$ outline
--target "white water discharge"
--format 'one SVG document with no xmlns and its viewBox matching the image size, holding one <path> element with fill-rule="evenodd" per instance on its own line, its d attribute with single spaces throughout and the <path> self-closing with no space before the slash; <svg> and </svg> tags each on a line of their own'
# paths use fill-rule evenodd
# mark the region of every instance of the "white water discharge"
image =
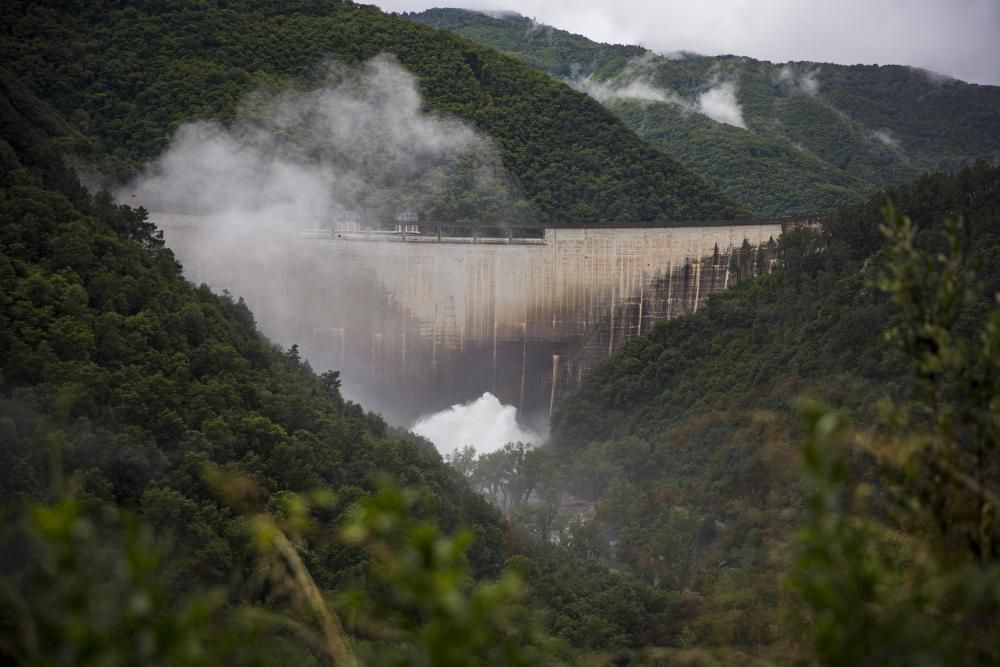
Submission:
<svg viewBox="0 0 1000 667">
<path fill-rule="evenodd" d="M 502 404 L 493 394 L 486 392 L 476 400 L 465 404 L 456 404 L 445 410 L 419 419 L 410 430 L 432 441 L 443 455 L 470 445 L 480 453 L 486 453 L 501 449 L 507 442 L 541 443 L 543 439 L 540 435 L 520 426 L 516 420 L 517 409 L 513 406 Z"/>
</svg>

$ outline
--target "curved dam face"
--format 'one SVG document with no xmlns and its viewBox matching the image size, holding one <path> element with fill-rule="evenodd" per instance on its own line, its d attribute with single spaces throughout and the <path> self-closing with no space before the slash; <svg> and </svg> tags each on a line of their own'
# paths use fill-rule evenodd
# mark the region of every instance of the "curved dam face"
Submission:
<svg viewBox="0 0 1000 667">
<path fill-rule="evenodd" d="M 768 271 L 773 264 L 775 242 L 787 221 L 676 227 L 544 229 L 544 237 L 528 239 L 482 239 L 403 235 L 285 233 L 205 222 L 195 216 L 151 214 L 192 281 L 245 298 L 263 332 L 286 348 L 295 342 L 315 370 L 340 369 L 346 395 L 402 424 L 491 390 L 502 402 L 515 405 L 530 424 L 544 421 L 559 398 L 579 384 L 590 369 L 630 339 L 649 331 L 655 322 L 695 312 L 712 295 L 748 277 Z"/>
</svg>

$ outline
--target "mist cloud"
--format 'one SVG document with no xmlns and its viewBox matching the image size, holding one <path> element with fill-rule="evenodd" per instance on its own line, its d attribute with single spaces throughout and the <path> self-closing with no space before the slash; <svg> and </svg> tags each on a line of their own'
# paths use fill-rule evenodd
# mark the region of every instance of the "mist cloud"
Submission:
<svg viewBox="0 0 1000 667">
<path fill-rule="evenodd" d="M 689 111 L 693 110 L 693 106 L 678 95 L 658 88 L 650 82 L 642 79 L 633 80 L 626 83 L 607 83 L 599 81 L 590 76 L 572 83 L 574 87 L 603 103 L 615 99 L 624 99 L 649 102 L 668 103 L 682 107 Z"/>
<path fill-rule="evenodd" d="M 911 68 L 924 76 L 928 82 L 935 86 L 939 86 L 956 81 L 954 77 L 922 68 Z"/>
<path fill-rule="evenodd" d="M 310 90 L 259 91 L 246 99 L 233 123 L 202 122 L 184 125 L 178 130 L 168 150 L 124 190 L 138 196 L 131 201 L 159 211 L 187 212 L 238 219 L 245 225 L 283 226 L 290 229 L 315 228 L 349 214 L 392 220 L 395 214 L 405 210 L 436 218 L 474 215 L 484 220 L 505 215 L 515 206 L 514 189 L 490 143 L 459 121 L 426 115 L 414 78 L 390 56 L 379 56 L 359 67 L 332 66 L 323 85 Z M 454 210 L 459 198 L 465 209 Z"/>
<path fill-rule="evenodd" d="M 798 92 L 814 98 L 819 92 L 819 82 L 818 80 L 819 68 L 813 68 L 802 71 L 798 71 L 790 64 L 785 64 L 778 71 L 775 77 L 775 81 L 793 92 Z"/>
<path fill-rule="evenodd" d="M 713 76 L 708 83 L 709 88 L 689 99 L 657 85 L 654 79 L 656 59 L 660 57 L 649 52 L 642 57 L 631 59 L 618 78 L 610 82 L 597 80 L 594 76 L 577 77 L 570 81 L 571 85 L 603 103 L 615 99 L 671 104 L 686 112 L 699 113 L 717 122 L 746 129 L 741 106 L 737 98 L 737 85 L 734 81 L 722 80 L 717 76 Z"/>
<path fill-rule="evenodd" d="M 743 118 L 742 109 L 737 99 L 737 91 L 735 82 L 722 82 L 699 95 L 697 102 L 698 111 L 704 115 L 718 122 L 727 124 L 746 129 L 746 125 Z"/>
<path fill-rule="evenodd" d="M 460 121 L 426 113 L 414 78 L 390 56 L 381 56 L 359 66 L 332 65 L 321 83 L 308 89 L 260 90 L 246 97 L 232 123 L 200 122 L 180 126 L 166 152 L 117 194 L 120 201 L 150 209 L 152 221 L 164 228 L 167 244 L 176 252 L 188 279 L 245 298 L 265 336 L 286 348 L 296 343 L 315 370 L 342 369 L 345 395 L 402 422 L 409 406 L 391 404 L 369 366 L 379 349 L 376 339 L 384 327 L 409 326 L 419 331 L 420 321 L 392 296 L 383 280 L 396 269 L 392 257 L 394 243 L 378 244 L 367 253 L 355 251 L 353 242 L 330 243 L 319 230 L 343 223 L 394 222 L 397 212 L 417 212 L 422 222 L 473 219 L 501 223 L 511 216 L 525 216 L 525 208 L 490 142 Z M 410 355 L 420 353 L 421 338 L 412 334 Z"/>
<path fill-rule="evenodd" d="M 888 129 L 880 129 L 872 132 L 872 137 L 881 144 L 893 149 L 900 149 L 900 143 L 898 139 L 896 139 Z"/>
</svg>

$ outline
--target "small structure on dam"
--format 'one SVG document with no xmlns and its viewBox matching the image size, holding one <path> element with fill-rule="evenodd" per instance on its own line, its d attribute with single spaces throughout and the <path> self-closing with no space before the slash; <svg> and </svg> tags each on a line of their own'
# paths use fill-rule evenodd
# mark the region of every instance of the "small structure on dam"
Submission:
<svg viewBox="0 0 1000 667">
<path fill-rule="evenodd" d="M 185 268 L 187 278 L 245 298 L 265 334 L 286 347 L 296 342 L 315 370 L 340 369 L 346 394 L 402 423 L 492 391 L 502 402 L 515 405 L 529 421 L 544 421 L 560 398 L 579 384 L 590 369 L 630 339 L 649 331 L 656 322 L 696 312 L 708 297 L 748 277 L 770 270 L 775 258 L 775 241 L 785 228 L 812 222 L 809 218 L 686 224 L 573 228 L 524 225 L 486 235 L 473 226 L 406 225 L 379 235 L 363 229 L 283 231 L 226 224 L 194 216 L 160 213 L 151 215 Z"/>
</svg>

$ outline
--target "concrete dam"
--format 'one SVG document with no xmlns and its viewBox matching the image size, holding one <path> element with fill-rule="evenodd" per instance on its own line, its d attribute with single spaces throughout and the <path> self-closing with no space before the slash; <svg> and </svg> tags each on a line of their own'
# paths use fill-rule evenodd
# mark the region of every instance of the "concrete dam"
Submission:
<svg viewBox="0 0 1000 667">
<path fill-rule="evenodd" d="M 346 395 L 402 424 L 492 391 L 502 402 L 516 406 L 528 424 L 543 422 L 561 397 L 578 385 L 590 369 L 631 339 L 650 330 L 656 322 L 696 312 L 709 297 L 749 277 L 769 271 L 776 260 L 775 240 L 787 228 L 814 222 L 808 218 L 690 224 L 682 226 L 538 227 L 530 237 L 442 236 L 422 224 L 419 233 L 289 231 L 224 224 L 190 215 L 155 213 L 150 217 L 162 230 L 190 280 L 244 297 L 264 333 L 286 348 L 295 342 L 315 370 L 340 369 Z"/>
</svg>

